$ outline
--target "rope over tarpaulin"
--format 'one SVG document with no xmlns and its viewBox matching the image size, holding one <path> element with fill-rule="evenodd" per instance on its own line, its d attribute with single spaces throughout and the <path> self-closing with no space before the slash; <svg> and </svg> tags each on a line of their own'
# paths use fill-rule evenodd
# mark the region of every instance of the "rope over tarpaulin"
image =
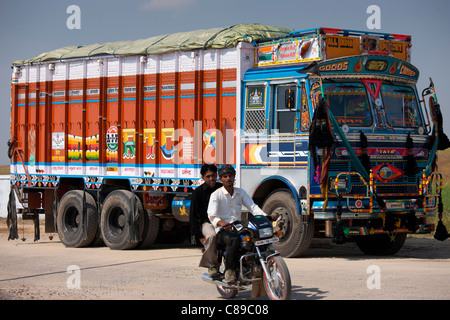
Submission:
<svg viewBox="0 0 450 320">
<path fill-rule="evenodd" d="M 43 53 L 36 57 L 31 59 L 14 61 L 12 65 L 18 65 L 39 63 L 47 61 L 61 61 L 62 59 L 89 58 L 102 55 L 124 56 L 160 54 L 178 51 L 185 51 L 215 49 L 223 49 L 237 46 L 241 42 L 246 42 L 250 43 L 288 36 L 293 30 L 282 27 L 259 24 L 239 24 L 223 28 L 214 28 L 210 29 L 161 35 L 139 40 L 98 43 L 89 45 L 69 46 Z"/>
</svg>

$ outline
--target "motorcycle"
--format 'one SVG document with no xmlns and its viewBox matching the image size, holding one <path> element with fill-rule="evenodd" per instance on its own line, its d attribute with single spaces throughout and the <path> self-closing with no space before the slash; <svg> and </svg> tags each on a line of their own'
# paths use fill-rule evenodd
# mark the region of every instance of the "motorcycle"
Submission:
<svg viewBox="0 0 450 320">
<path fill-rule="evenodd" d="M 289 300 L 291 295 L 291 281 L 289 271 L 286 264 L 283 259 L 273 247 L 273 243 L 279 241 L 278 237 L 274 234 L 274 229 L 271 221 L 265 216 L 260 215 L 249 217 L 247 226 L 241 221 L 236 221 L 230 224 L 233 231 L 240 235 L 241 239 L 239 269 L 236 274 L 238 275 L 236 283 L 228 283 L 224 281 L 224 259 L 226 255 L 224 248 L 218 248 L 219 275 L 216 279 L 212 279 L 207 273 L 202 274 L 202 279 L 207 282 L 215 284 L 220 295 L 226 299 L 231 299 L 235 297 L 239 291 L 254 289 L 258 290 L 262 281 L 265 292 L 271 300 Z M 256 292 L 255 297 L 261 295 Z"/>
</svg>

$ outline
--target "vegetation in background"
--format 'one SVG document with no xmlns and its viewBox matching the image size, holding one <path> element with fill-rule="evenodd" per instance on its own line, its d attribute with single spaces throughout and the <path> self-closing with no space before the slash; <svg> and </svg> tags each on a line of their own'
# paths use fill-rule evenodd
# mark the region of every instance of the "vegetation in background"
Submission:
<svg viewBox="0 0 450 320">
<path fill-rule="evenodd" d="M 10 166 L 8 165 L 3 165 L 1 166 L 0 167 L 0 175 L 9 175 L 10 173 Z"/>
<path fill-rule="evenodd" d="M 450 232 L 450 149 L 446 149 L 448 150 L 438 152 L 438 167 L 443 176 L 443 181 L 444 181 L 442 194 L 442 198 L 444 205 L 443 223 L 447 228 Z M 437 216 L 433 221 L 437 223 L 438 219 Z"/>
</svg>

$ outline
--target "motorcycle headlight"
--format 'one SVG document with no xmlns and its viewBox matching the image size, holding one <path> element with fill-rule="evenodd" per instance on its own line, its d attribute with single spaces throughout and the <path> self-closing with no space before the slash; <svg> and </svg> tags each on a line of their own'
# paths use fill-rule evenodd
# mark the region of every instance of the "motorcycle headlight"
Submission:
<svg viewBox="0 0 450 320">
<path fill-rule="evenodd" d="M 268 228 L 263 228 L 258 230 L 259 234 L 259 238 L 265 238 L 272 237 L 273 235 L 273 228 L 271 227 L 266 227 Z"/>
</svg>

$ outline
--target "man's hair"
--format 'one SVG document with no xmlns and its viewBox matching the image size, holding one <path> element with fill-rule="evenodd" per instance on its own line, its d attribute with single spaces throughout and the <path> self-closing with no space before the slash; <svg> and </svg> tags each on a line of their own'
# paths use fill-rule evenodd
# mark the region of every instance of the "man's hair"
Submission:
<svg viewBox="0 0 450 320">
<path fill-rule="evenodd" d="M 235 169 L 231 166 L 231 165 L 227 164 L 221 167 L 218 172 L 219 176 L 220 177 L 221 177 L 226 174 L 228 174 L 235 175 L 236 173 Z"/>
<path fill-rule="evenodd" d="M 203 177 L 208 171 L 214 172 L 212 173 L 217 173 L 218 170 L 216 166 L 217 165 L 206 163 L 202 165 L 200 172 Z"/>
</svg>

